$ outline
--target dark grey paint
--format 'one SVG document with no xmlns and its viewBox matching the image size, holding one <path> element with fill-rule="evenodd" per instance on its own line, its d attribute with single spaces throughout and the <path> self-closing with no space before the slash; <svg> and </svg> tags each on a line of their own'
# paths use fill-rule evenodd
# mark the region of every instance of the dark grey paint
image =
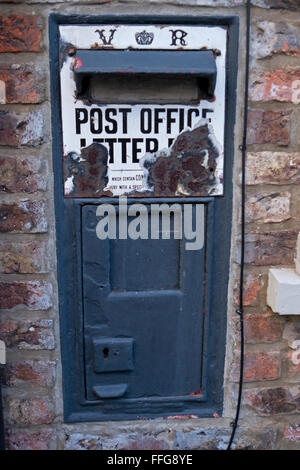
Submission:
<svg viewBox="0 0 300 470">
<path fill-rule="evenodd" d="M 81 84 L 82 78 L 96 74 L 113 75 L 117 74 L 160 75 L 173 76 L 171 75 L 184 76 L 189 76 L 206 79 L 206 91 L 210 97 L 213 95 L 215 87 L 217 71 L 214 55 L 212 51 L 157 51 L 149 50 L 145 51 L 137 50 L 115 51 L 97 50 L 78 50 L 76 57 L 82 65 L 78 66 L 75 70 L 75 77 L 79 94 L 82 90 Z"/>
<path fill-rule="evenodd" d="M 54 171 L 55 175 L 55 195 L 58 271 L 64 399 L 64 413 L 66 422 L 132 419 L 144 417 L 150 418 L 161 416 L 194 414 L 200 416 L 212 416 L 213 412 L 222 413 L 223 393 L 222 389 L 225 345 L 227 298 L 231 226 L 233 142 L 233 129 L 235 114 L 235 97 L 237 64 L 238 17 L 199 17 L 95 16 L 64 16 L 55 14 L 50 16 L 49 27 L 51 51 L 50 59 Z M 86 340 L 89 334 L 89 318 L 85 318 L 84 300 L 86 296 L 86 287 L 82 281 L 85 270 L 82 238 L 86 227 L 82 223 L 82 215 L 92 206 L 104 202 L 117 203 L 112 198 L 92 199 L 64 199 L 63 192 L 61 121 L 60 117 L 58 24 L 95 24 L 99 23 L 172 24 L 182 24 L 223 25 L 228 28 L 228 47 L 226 93 L 225 184 L 225 196 L 214 198 L 189 198 L 188 203 L 205 202 L 207 209 L 206 215 L 207 227 L 205 250 L 201 272 L 204 276 L 203 302 L 205 315 L 199 309 L 197 314 L 202 320 L 202 332 L 196 347 L 202 351 L 197 360 L 201 357 L 200 383 L 202 395 L 171 395 L 168 383 L 161 383 L 160 395 L 142 396 L 114 398 L 98 398 L 108 393 L 96 384 L 93 380 L 96 372 L 85 373 L 92 365 L 90 346 Z M 139 199 L 138 202 L 171 202 L 175 199 L 147 200 Z M 177 387 L 177 393 L 187 393 L 185 381 Z M 119 388 L 115 393 L 120 396 L 127 384 L 118 382 Z M 191 268 L 196 270 L 196 283 L 202 278 L 196 265 Z M 115 277 L 114 282 L 118 290 L 122 279 Z M 180 367 L 183 374 L 186 366 L 183 360 Z M 174 285 L 174 280 L 168 279 L 168 284 Z M 140 289 L 146 289 L 147 285 L 142 284 Z M 95 399 L 87 399 L 93 394 Z M 169 396 L 162 396 L 166 391 Z M 89 315 L 94 316 L 91 309 Z"/>
</svg>

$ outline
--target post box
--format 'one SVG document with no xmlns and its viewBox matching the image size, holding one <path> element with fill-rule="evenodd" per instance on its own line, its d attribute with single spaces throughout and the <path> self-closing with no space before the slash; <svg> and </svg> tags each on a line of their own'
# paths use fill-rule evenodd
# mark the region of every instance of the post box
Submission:
<svg viewBox="0 0 300 470">
<path fill-rule="evenodd" d="M 65 415 L 66 421 L 136 419 L 182 415 L 211 416 L 222 411 L 222 390 L 226 327 L 227 285 L 230 251 L 233 145 L 237 52 L 237 17 L 89 17 L 52 15 L 50 20 L 53 148 L 56 192 L 56 219 Z M 112 206 L 115 229 L 120 237 L 99 235 L 104 213 L 103 204 Z M 187 230 L 176 229 L 177 220 L 191 223 L 191 231 L 202 230 L 193 248 Z M 136 214 L 143 215 L 144 228 L 131 237 L 120 236 L 124 227 L 127 235 L 132 229 Z M 165 237 L 164 226 L 169 216 L 170 238 Z M 157 213 L 157 232 L 153 237 L 153 219 Z"/>
</svg>

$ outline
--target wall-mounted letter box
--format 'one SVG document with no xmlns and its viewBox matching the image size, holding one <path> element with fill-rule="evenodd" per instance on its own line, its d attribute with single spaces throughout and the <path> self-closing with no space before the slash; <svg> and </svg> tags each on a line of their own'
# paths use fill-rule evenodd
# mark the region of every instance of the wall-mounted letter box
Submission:
<svg viewBox="0 0 300 470">
<path fill-rule="evenodd" d="M 56 191 L 57 243 L 65 407 L 66 421 L 146 418 L 179 415 L 209 416 L 222 410 L 222 391 L 228 272 L 230 247 L 233 144 L 237 50 L 237 20 L 233 17 L 216 18 L 68 17 L 53 15 L 50 20 L 51 50 L 53 147 Z M 99 206 L 109 203 L 115 210 L 115 227 L 130 227 L 135 214 L 129 209 L 125 220 L 119 196 L 130 206 L 139 203 L 147 228 L 140 237 L 102 237 L 98 234 L 100 218 Z M 201 215 L 202 240 L 197 249 L 186 249 L 187 231 L 182 238 L 175 236 L 176 211 L 190 214 L 191 224 L 195 228 Z M 152 210 L 159 204 L 166 204 L 159 217 L 169 210 L 174 237 L 147 236 L 152 223 Z"/>
</svg>

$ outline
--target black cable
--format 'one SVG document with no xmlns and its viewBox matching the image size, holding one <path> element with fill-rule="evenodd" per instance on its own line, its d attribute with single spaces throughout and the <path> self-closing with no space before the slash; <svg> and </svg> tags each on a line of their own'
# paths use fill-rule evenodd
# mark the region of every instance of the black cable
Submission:
<svg viewBox="0 0 300 470">
<path fill-rule="evenodd" d="M 239 307 L 236 311 L 240 317 L 240 368 L 239 387 L 237 404 L 235 420 L 232 423 L 232 431 L 227 449 L 230 450 L 238 425 L 241 404 L 243 383 L 244 361 L 244 316 L 243 301 L 244 279 L 244 266 L 245 244 L 245 204 L 246 190 L 245 181 L 246 163 L 247 141 L 248 113 L 249 66 L 250 54 L 250 38 L 251 16 L 251 0 L 247 0 L 246 39 L 245 87 L 244 102 L 243 140 L 240 149 L 242 153 L 242 167 L 241 210 L 241 248 L 240 271 L 239 298 Z"/>
<path fill-rule="evenodd" d="M 2 377 L 2 369 L 0 364 L 0 450 L 5 450 L 5 449 L 4 427 L 3 410 L 2 403 L 2 395 L 1 391 Z"/>
</svg>

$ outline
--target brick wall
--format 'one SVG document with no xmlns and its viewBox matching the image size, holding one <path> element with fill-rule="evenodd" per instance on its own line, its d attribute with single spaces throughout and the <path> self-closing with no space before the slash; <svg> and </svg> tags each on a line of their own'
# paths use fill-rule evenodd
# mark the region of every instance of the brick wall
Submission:
<svg viewBox="0 0 300 470">
<path fill-rule="evenodd" d="M 235 312 L 237 300 L 240 185 L 240 156 L 242 105 L 245 48 L 245 8 L 243 0 L 125 1 L 68 0 L 64 1 L 26 0 L 1 0 L 0 28 L 0 232 L 0 305 L 1 313 L 0 336 L 6 343 L 8 360 L 4 376 L 4 402 L 8 449 L 187 449 L 226 448 L 230 434 L 230 424 L 235 412 L 237 392 L 239 352 L 238 318 Z M 53 180 L 52 169 L 47 19 L 51 11 L 66 13 L 126 13 L 228 15 L 237 14 L 241 17 L 240 62 L 236 135 L 235 194 L 233 221 L 232 256 L 229 297 L 226 366 L 224 381 L 224 414 L 220 417 L 215 415 L 208 419 L 159 419 L 150 421 L 79 424 L 63 424 L 56 271 Z M 236 448 L 283 449 L 300 446 L 300 367 L 293 341 L 300 339 L 300 319 L 275 315 L 266 304 L 267 273 L 270 266 L 288 266 L 293 264 L 297 234 L 300 229 L 300 133 L 298 129 L 300 114 L 300 91 L 296 91 L 300 83 L 300 45 L 299 0 L 253 0 L 250 97 L 249 142 L 247 165 L 247 214 L 245 308 L 246 357 L 244 397 L 240 424 L 235 441 Z"/>
</svg>

